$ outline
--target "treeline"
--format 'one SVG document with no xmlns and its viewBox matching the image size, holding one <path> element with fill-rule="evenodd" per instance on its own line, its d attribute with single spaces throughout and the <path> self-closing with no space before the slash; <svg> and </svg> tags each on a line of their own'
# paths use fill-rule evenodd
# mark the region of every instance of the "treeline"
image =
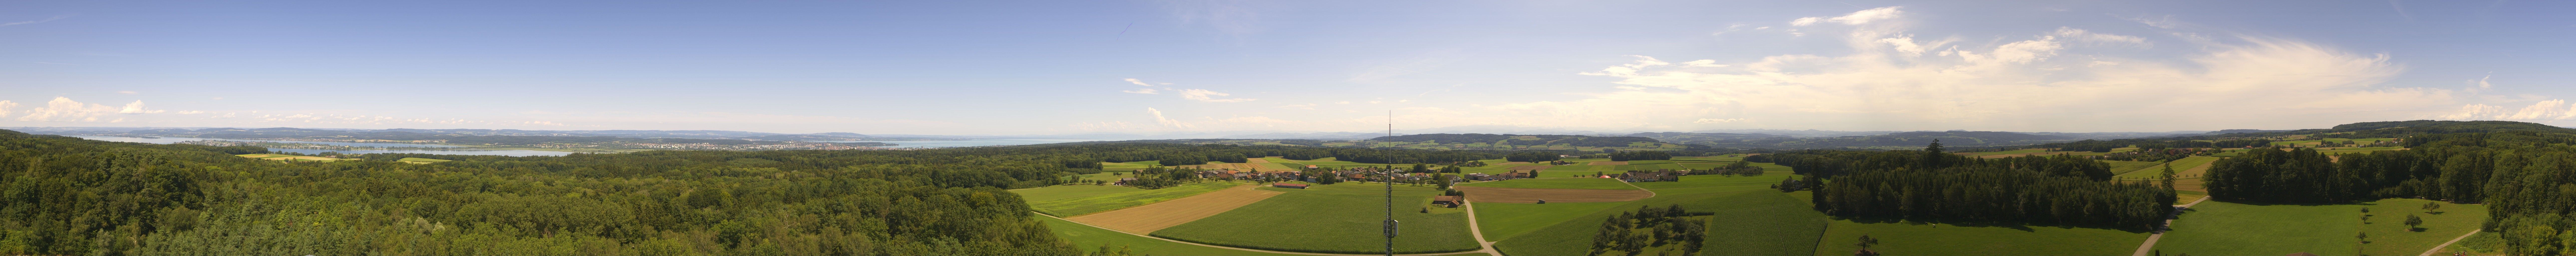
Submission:
<svg viewBox="0 0 2576 256">
<path fill-rule="evenodd" d="M 1667 152 L 1659 151 L 1621 151 L 1607 154 L 1611 161 L 1628 161 L 1651 160 L 1670 160 L 1673 156 Z"/>
<path fill-rule="evenodd" d="M 1467 134 L 1420 134 L 1393 136 L 1385 136 L 1369 139 L 1373 141 L 1463 143 L 1493 143 L 1507 145 L 1535 145 L 1568 144 L 1573 146 L 1594 147 L 1626 147 L 1635 142 L 1661 142 L 1652 138 L 1627 136 L 1602 137 L 1598 136 L 1570 135 L 1526 135 L 1504 134 L 1484 134 L 1471 133 Z M 1523 136 L 1528 136 L 1535 139 L 1518 139 Z"/>
<path fill-rule="evenodd" d="M 673 151 L 533 157 L 376 154 L 349 161 L 293 163 L 236 157 L 227 148 L 106 142 L 0 131 L 0 172 L 0 236 L 0 255 L 765 255 L 1076 255 L 1081 253 L 1033 218 L 1027 205 L 1006 189 L 1069 182 L 1060 175 L 1096 168 L 1101 152 L 1135 151 L 1180 152 L 1198 148 L 1184 145 L 1125 145 L 1094 147 L 1005 147 L 894 151 Z M 401 156 L 456 160 L 434 164 L 393 163 Z"/>
<path fill-rule="evenodd" d="M 2176 196 L 2170 188 L 2153 185 L 2110 181 L 2111 174 L 2106 163 L 2082 157 L 2058 156 L 2048 157 L 2036 156 L 1980 159 L 1945 153 L 1937 142 L 1922 150 L 1886 151 L 1843 151 L 1821 150 L 1775 154 L 1765 160 L 1774 160 L 1810 177 L 1802 187 L 1815 190 L 1815 208 L 1832 215 L 1851 217 L 2090 226 L 2141 229 L 2159 224 Z"/>
<path fill-rule="evenodd" d="M 1208 162 L 1245 163 L 1247 158 L 1259 158 L 1273 156 L 1294 160 L 1312 160 L 1330 157 L 1342 161 L 1381 164 L 1442 163 L 1502 158 L 1506 153 L 1498 151 L 1462 150 L 1375 149 L 1367 148 L 1327 148 L 1280 146 L 1245 146 L 1213 144 L 1123 143 L 1086 143 L 1074 144 L 1004 147 L 999 148 L 1052 148 L 1058 154 L 1097 156 L 1093 168 L 1097 169 L 1096 162 L 1120 162 L 1157 161 L 1166 166 L 1194 165 Z"/>
<path fill-rule="evenodd" d="M 2576 249 L 2576 203 L 2576 163 L 2576 133 L 2549 131 L 2529 125 L 2470 122 L 2460 127 L 2433 126 L 2375 128 L 2369 131 L 2403 130 L 2428 131 L 2493 131 L 2458 133 L 2416 133 L 2400 136 L 2409 150 L 2374 151 L 2370 153 L 2329 155 L 2308 149 L 2258 149 L 2213 163 L 2206 183 L 2214 200 L 2283 203 L 2344 203 L 2396 197 L 2417 197 L 2465 203 L 2484 203 L 2490 210 L 2484 229 L 2502 235 L 2505 255 L 2570 255 L 2569 249 Z M 2423 121 L 2377 125 L 2426 125 Z"/>
<path fill-rule="evenodd" d="M 1525 151 L 1512 153 L 1505 156 L 1506 160 L 1512 162 L 1539 162 L 1556 161 L 1561 159 L 1562 155 L 1558 153 L 1537 151 Z"/>
</svg>

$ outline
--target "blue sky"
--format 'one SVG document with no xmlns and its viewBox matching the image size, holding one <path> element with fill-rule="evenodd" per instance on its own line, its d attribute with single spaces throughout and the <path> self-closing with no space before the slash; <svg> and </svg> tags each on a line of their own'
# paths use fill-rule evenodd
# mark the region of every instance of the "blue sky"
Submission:
<svg viewBox="0 0 2576 256">
<path fill-rule="evenodd" d="M 2562 14 L 2576 3 L 2557 1 L 2109 1 L 2062 3 L 1983 3 L 1875 1 L 1741 2 L 1697 1 L 1388 1 L 670 2 L 173 2 L 21 1 L 0 5 L 0 126 L 86 126 L 732 130 L 797 133 L 1006 134 L 1372 131 L 1380 129 L 1389 109 L 1403 128 L 1462 126 L 1609 131 L 1688 131 L 1722 129 L 2121 131 L 2313 128 L 2352 122 L 2426 119 L 2527 121 L 2576 126 L 2576 84 L 2576 15 Z"/>
</svg>

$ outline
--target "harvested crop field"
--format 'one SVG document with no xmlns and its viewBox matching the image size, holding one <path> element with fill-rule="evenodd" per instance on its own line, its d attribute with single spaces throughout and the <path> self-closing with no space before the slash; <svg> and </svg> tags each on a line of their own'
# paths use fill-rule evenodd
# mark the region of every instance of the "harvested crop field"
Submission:
<svg viewBox="0 0 2576 256">
<path fill-rule="evenodd" d="M 1587 165 L 1626 165 L 1629 163 L 1625 161 L 1601 161 L 1599 162 L 1590 162 L 1584 163 Z"/>
<path fill-rule="evenodd" d="M 1272 162 L 1265 160 L 1267 159 L 1259 158 L 1248 158 L 1246 163 L 1261 164 L 1265 164 L 1272 163 Z"/>
<path fill-rule="evenodd" d="M 1542 199 L 1552 203 L 1557 202 L 1607 202 L 1632 201 L 1652 197 L 1653 193 L 1643 190 L 1580 189 L 1516 188 L 1456 186 L 1452 188 L 1466 192 L 1470 202 L 1525 203 L 1535 203 Z"/>
<path fill-rule="evenodd" d="M 1066 219 L 1106 228 L 1140 234 L 1148 233 L 1215 215 L 1277 195 L 1282 192 L 1255 190 L 1256 185 L 1242 185 L 1214 192 L 1152 204 L 1111 211 L 1073 217 Z"/>
</svg>

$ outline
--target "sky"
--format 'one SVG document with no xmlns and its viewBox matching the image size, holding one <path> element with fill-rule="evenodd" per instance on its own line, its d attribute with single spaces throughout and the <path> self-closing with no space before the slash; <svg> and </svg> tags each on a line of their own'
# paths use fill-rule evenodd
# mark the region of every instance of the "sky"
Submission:
<svg viewBox="0 0 2576 256">
<path fill-rule="evenodd" d="M 0 2 L 0 126 L 731 130 L 786 133 L 845 132 L 890 134 L 1001 135 L 1108 133 L 1363 132 L 1384 130 L 1391 110 L 1398 129 L 1470 127 L 1628 132 L 1768 129 L 2082 132 L 2321 128 L 2351 122 L 2411 120 L 2512 120 L 2576 127 L 2576 37 L 2574 1 L 1861 1 L 648 1 L 20 1 Z"/>
</svg>

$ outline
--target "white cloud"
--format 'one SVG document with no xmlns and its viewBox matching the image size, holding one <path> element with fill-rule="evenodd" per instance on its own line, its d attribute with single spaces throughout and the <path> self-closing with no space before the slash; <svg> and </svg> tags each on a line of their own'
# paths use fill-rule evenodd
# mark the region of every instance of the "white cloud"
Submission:
<svg viewBox="0 0 2576 256">
<path fill-rule="evenodd" d="M 100 116 L 120 112 L 119 108 L 96 104 L 78 102 L 65 97 L 57 97 L 47 102 L 45 106 L 28 110 L 24 115 L 19 116 L 18 121 L 53 122 L 98 122 Z M 139 105 L 130 105 L 139 109 Z"/>
<path fill-rule="evenodd" d="M 1998 42 L 1987 45 L 1947 45 L 1942 55 L 1906 57 L 1902 41 L 1927 50 L 1938 44 L 1923 44 L 1897 30 L 1850 34 L 1844 37 L 1853 53 L 1837 56 L 1779 54 L 1715 69 L 1673 64 L 1640 55 L 1637 61 L 1582 74 L 1619 79 L 1581 98 L 1477 106 L 1487 121 L 1468 118 L 1458 124 L 1549 126 L 1578 124 L 1587 129 L 1648 129 L 1652 127 L 1838 129 L 1906 129 L 1929 126 L 2006 130 L 2094 131 L 2181 130 L 2221 127 L 2306 127 L 2324 124 L 2434 117 L 2461 103 L 2461 94 L 2453 90 L 2379 85 L 2402 70 L 2384 55 L 2347 52 L 2293 40 L 2245 36 L 2240 44 L 2203 45 L 2183 54 L 2095 50 L 2077 42 L 2142 43 L 2125 36 L 2058 30 L 2033 32 L 2028 40 Z M 2145 125 L 2122 120 L 2193 120 Z M 2518 116 L 2565 116 L 2562 111 Z M 2074 54 L 2088 58 L 2058 58 Z"/>
<path fill-rule="evenodd" d="M 1230 96 L 1230 94 L 1201 89 L 1184 89 L 1179 91 L 1182 98 L 1204 102 L 1238 102 L 1253 101 L 1258 99 L 1242 98 L 1234 98 L 1220 99 L 1214 97 L 1225 96 Z"/>
<path fill-rule="evenodd" d="M 2053 35 L 2077 41 L 2092 43 L 2121 43 L 2137 45 L 2145 45 L 2149 43 L 2143 38 L 2131 36 L 2097 33 L 2090 32 L 2082 29 L 2076 29 L 2068 27 L 2060 27 Z"/>
<path fill-rule="evenodd" d="M 1128 93 L 1149 94 L 1158 94 L 1157 90 L 1153 88 L 1141 88 L 1133 90 L 1125 90 L 1120 92 Z"/>
<path fill-rule="evenodd" d="M 14 102 L 7 100 L 0 100 L 0 117 L 6 117 L 10 115 L 14 109 L 18 104 Z"/>
<path fill-rule="evenodd" d="M 31 24 L 41 23 L 53 21 L 71 17 L 71 15 L 57 15 L 45 19 L 39 20 L 22 21 L 16 22 L 0 23 L 0 27 Z"/>
<path fill-rule="evenodd" d="M 1123 80 L 1133 84 L 1144 86 L 1157 86 L 1155 84 L 1144 82 L 1139 79 L 1131 78 L 1127 78 Z M 1163 85 L 1168 85 L 1171 83 L 1160 83 Z"/>
<path fill-rule="evenodd" d="M 1167 118 L 1162 111 L 1151 107 L 1147 108 L 1147 112 L 1156 120 L 1157 124 L 1167 127 L 1179 129 L 1188 129 L 1195 128 L 1195 126 L 1188 123 L 1173 119 Z"/>
<path fill-rule="evenodd" d="M 165 110 L 150 110 L 146 109 L 144 104 L 142 101 L 138 100 L 124 106 L 118 113 L 123 114 L 142 114 L 161 113 Z"/>
<path fill-rule="evenodd" d="M 1899 10 L 1902 6 L 1894 6 L 1890 7 L 1883 7 L 1859 11 L 1836 17 L 1804 17 L 1791 21 L 1792 26 L 1804 26 L 1822 22 L 1833 22 L 1848 25 L 1857 25 L 1866 24 L 1875 21 L 1897 18 L 1903 13 Z"/>
</svg>

